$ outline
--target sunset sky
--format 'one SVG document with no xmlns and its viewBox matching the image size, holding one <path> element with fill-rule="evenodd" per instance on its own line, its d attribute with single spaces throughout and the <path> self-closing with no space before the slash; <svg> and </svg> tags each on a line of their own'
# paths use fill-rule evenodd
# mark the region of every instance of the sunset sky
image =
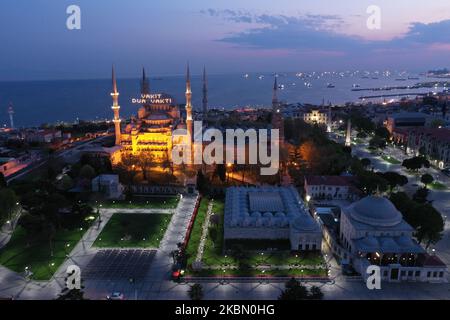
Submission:
<svg viewBox="0 0 450 320">
<path fill-rule="evenodd" d="M 191 62 L 193 73 L 200 73 L 202 66 L 206 64 L 209 73 L 248 72 L 266 72 L 363 69 L 373 70 L 389 68 L 415 70 L 419 71 L 442 67 L 450 67 L 450 0 L 387 0 L 381 1 L 369 0 L 322 0 L 318 1 L 300 0 L 229 0 L 225 1 L 197 0 L 173 0 L 169 1 L 141 0 L 1 0 L 0 5 L 0 80 L 105 78 L 109 75 L 111 64 L 115 64 L 121 77 L 136 77 L 143 65 L 153 75 L 181 74 L 187 61 Z M 81 7 L 81 30 L 67 30 L 66 25 L 66 9 L 71 3 Z M 369 15 L 366 11 L 369 5 L 378 5 L 381 9 L 381 30 L 370 30 L 365 26 Z"/>
</svg>

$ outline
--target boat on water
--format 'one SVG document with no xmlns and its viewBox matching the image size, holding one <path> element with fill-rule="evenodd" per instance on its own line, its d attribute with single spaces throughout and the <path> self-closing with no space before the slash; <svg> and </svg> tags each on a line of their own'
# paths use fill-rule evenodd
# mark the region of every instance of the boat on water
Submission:
<svg viewBox="0 0 450 320">
<path fill-rule="evenodd" d="M 247 72 L 244 76 L 244 78 L 249 78 L 249 74 Z"/>
<path fill-rule="evenodd" d="M 360 88 L 360 85 L 358 84 L 353 84 L 352 87 L 355 88 Z"/>
<path fill-rule="evenodd" d="M 327 88 L 335 88 L 335 85 L 331 83 L 328 83 L 327 86 Z"/>
</svg>

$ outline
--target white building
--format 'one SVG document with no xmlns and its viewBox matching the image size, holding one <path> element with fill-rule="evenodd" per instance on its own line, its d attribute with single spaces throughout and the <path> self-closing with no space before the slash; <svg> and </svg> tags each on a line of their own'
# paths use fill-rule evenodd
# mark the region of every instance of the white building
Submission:
<svg viewBox="0 0 450 320">
<path fill-rule="evenodd" d="M 350 176 L 306 176 L 304 185 L 306 197 L 313 200 L 316 199 L 339 200 L 355 200 L 360 198 L 361 194 L 360 190 L 355 187 L 353 182 L 354 178 Z"/>
<path fill-rule="evenodd" d="M 356 271 L 366 278 L 366 270 L 371 264 L 380 266 L 382 280 L 390 282 L 410 281 L 429 282 L 446 282 L 447 267 L 437 256 L 429 255 L 413 238 L 414 229 L 403 219 L 402 215 L 388 199 L 380 196 L 368 196 L 342 210 L 339 235 L 339 242 L 349 256 L 349 261 Z"/>
<path fill-rule="evenodd" d="M 272 240 L 283 239 L 289 239 L 291 244 L 291 249 L 301 251 L 320 250 L 322 237 L 320 227 L 310 215 L 307 208 L 296 191 L 294 187 L 280 187 L 267 186 L 263 187 L 232 187 L 227 189 L 225 205 L 224 228 L 224 239 L 268 239 Z"/>
<path fill-rule="evenodd" d="M 322 125 L 327 125 L 328 123 L 328 111 L 324 109 L 311 109 L 303 114 L 303 119 L 306 123 Z"/>
<path fill-rule="evenodd" d="M 92 180 L 91 185 L 92 183 L 92 192 L 99 192 L 105 195 L 106 198 L 111 199 L 120 199 L 123 194 L 124 187 L 120 184 L 118 175 L 108 174 L 104 174 L 98 176 Z"/>
</svg>

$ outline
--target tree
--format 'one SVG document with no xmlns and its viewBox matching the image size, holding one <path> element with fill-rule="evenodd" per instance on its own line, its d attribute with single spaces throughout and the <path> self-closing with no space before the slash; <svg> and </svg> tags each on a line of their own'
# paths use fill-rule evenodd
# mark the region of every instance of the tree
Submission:
<svg viewBox="0 0 450 320">
<path fill-rule="evenodd" d="M 203 288 L 201 284 L 195 283 L 197 284 L 192 285 L 189 290 L 188 293 L 189 296 L 191 300 L 202 300 L 204 295 Z"/>
<path fill-rule="evenodd" d="M 61 293 L 57 298 L 56 300 L 86 300 L 86 298 L 84 296 L 84 292 L 80 289 L 72 289 L 64 288 L 64 289 Z"/>
<path fill-rule="evenodd" d="M 226 168 L 224 164 L 217 164 L 216 167 L 214 174 L 219 178 L 222 183 L 225 182 L 226 178 Z"/>
<path fill-rule="evenodd" d="M 361 165 L 365 168 L 369 167 L 371 164 L 371 160 L 367 158 L 363 158 L 362 160 L 361 158 Z"/>
<path fill-rule="evenodd" d="M 0 189 L 0 220 L 5 219 L 5 218 L 11 220 L 12 218 L 12 214 L 15 209 L 17 205 L 18 199 L 15 193 L 12 189 L 8 188 L 2 188 L 4 189 Z"/>
<path fill-rule="evenodd" d="M 91 166 L 87 164 L 81 168 L 81 169 L 79 174 L 81 178 L 90 180 L 94 178 L 96 175 L 95 169 Z"/>
<path fill-rule="evenodd" d="M 380 171 L 379 175 L 385 179 L 388 183 L 389 187 L 389 190 L 392 194 L 393 189 L 398 186 L 403 186 L 407 184 L 408 180 L 406 176 L 399 174 L 395 172 L 389 172 L 381 173 Z"/>
<path fill-rule="evenodd" d="M 367 138 L 367 134 L 364 132 L 358 132 L 357 134 L 357 138 L 363 139 Z"/>
<path fill-rule="evenodd" d="M 66 191 L 72 188 L 74 184 L 72 179 L 69 175 L 65 174 L 61 177 L 61 178 L 56 184 L 58 189 L 64 191 Z"/>
<path fill-rule="evenodd" d="M 429 190 L 425 187 L 421 188 L 420 188 L 414 193 L 413 198 L 413 200 L 419 203 L 425 203 L 427 202 L 427 198 L 429 194 Z"/>
<path fill-rule="evenodd" d="M 383 126 L 379 126 L 375 131 L 375 135 L 385 140 L 386 141 L 388 141 L 390 137 L 390 133 L 387 129 L 387 128 Z"/>
<path fill-rule="evenodd" d="M 137 174 L 137 169 L 135 157 L 130 153 L 125 153 L 121 155 L 121 160 L 117 167 L 119 175 L 121 182 L 127 184 L 126 195 L 127 199 L 131 198 L 132 194 L 132 190 L 131 186 L 134 182 L 134 180 Z"/>
<path fill-rule="evenodd" d="M 428 168 L 430 167 L 430 163 L 425 157 L 421 156 L 417 156 L 409 159 L 405 159 L 402 163 L 402 166 L 412 171 L 416 171 L 422 168 L 423 167 Z"/>
<path fill-rule="evenodd" d="M 202 170 L 199 170 L 197 174 L 197 178 L 196 187 L 199 192 L 203 195 L 208 194 L 209 186 L 208 180 L 207 179 L 203 173 Z"/>
<path fill-rule="evenodd" d="M 437 119 L 433 120 L 430 124 L 430 126 L 433 128 L 440 128 L 444 126 L 445 126 L 445 121 L 442 119 Z"/>
<path fill-rule="evenodd" d="M 312 286 L 310 289 L 309 299 L 316 300 L 322 300 L 324 295 L 320 288 L 316 286 Z"/>
<path fill-rule="evenodd" d="M 148 180 L 148 178 L 147 174 L 150 168 L 154 166 L 155 162 L 154 158 L 151 154 L 147 153 L 141 153 L 137 159 L 136 165 L 141 169 L 143 175 L 143 179 L 146 180 Z"/>
<path fill-rule="evenodd" d="M 375 125 L 370 118 L 366 117 L 359 111 L 352 111 L 350 118 L 354 127 L 360 132 L 370 133 L 374 131 L 375 127 Z"/>
<path fill-rule="evenodd" d="M 358 173 L 358 182 L 360 189 L 361 189 L 367 194 L 373 194 L 376 192 L 384 192 L 388 190 L 388 181 L 378 174 L 370 171 L 363 171 Z"/>
<path fill-rule="evenodd" d="M 161 167 L 165 170 L 169 169 L 171 174 L 173 175 L 173 164 L 171 160 L 170 162 L 169 156 L 167 151 L 166 153 L 165 151 L 163 160 L 161 164 Z"/>
<path fill-rule="evenodd" d="M 386 139 L 383 138 L 378 136 L 374 136 L 369 142 L 369 146 L 374 149 L 383 149 L 385 148 L 387 144 L 386 143 Z"/>
<path fill-rule="evenodd" d="M 433 206 L 428 203 L 423 203 L 421 204 L 411 199 L 404 193 L 396 193 L 391 195 L 390 199 L 395 206 L 402 214 L 406 222 L 410 224 L 416 231 L 415 235 L 419 243 L 426 242 L 426 246 L 428 247 L 432 244 L 436 243 L 442 238 L 442 234 L 444 227 L 444 221 L 441 215 Z"/>
<path fill-rule="evenodd" d="M 422 147 L 419 148 L 418 152 L 420 156 L 425 157 L 427 153 L 426 150 L 426 148 L 422 146 Z"/>
<path fill-rule="evenodd" d="M 432 244 L 437 243 L 442 237 L 442 233 L 444 229 L 444 222 L 441 215 L 434 207 L 429 204 L 425 204 L 420 206 L 418 212 L 421 218 L 420 221 L 420 226 L 417 230 L 416 236 L 419 243 L 426 242 L 426 249 Z"/>
<path fill-rule="evenodd" d="M 45 221 L 42 221 L 43 225 L 41 229 L 42 234 L 47 238 L 49 242 L 50 256 L 53 257 L 54 255 L 54 251 L 53 240 L 56 234 L 56 230 L 55 226 L 52 222 L 43 220 Z"/>
<path fill-rule="evenodd" d="M 421 178 L 421 182 L 425 185 L 425 188 L 427 188 L 429 184 L 433 183 L 434 179 L 432 175 L 428 174 L 423 174 Z"/>
<path fill-rule="evenodd" d="M 26 214 L 22 215 L 18 223 L 21 227 L 25 230 L 27 239 L 27 246 L 29 246 L 32 241 L 40 235 L 41 227 L 42 226 L 40 217 L 29 213 L 24 213 Z"/>
<path fill-rule="evenodd" d="M 287 281 L 285 285 L 285 289 L 280 295 L 278 299 L 281 300 L 303 300 L 308 299 L 308 292 L 307 288 L 300 283 L 297 279 L 293 278 L 291 278 L 291 279 Z"/>
<path fill-rule="evenodd" d="M 6 188 L 7 186 L 7 182 L 5 177 L 3 173 L 0 172 L 0 188 Z"/>
</svg>

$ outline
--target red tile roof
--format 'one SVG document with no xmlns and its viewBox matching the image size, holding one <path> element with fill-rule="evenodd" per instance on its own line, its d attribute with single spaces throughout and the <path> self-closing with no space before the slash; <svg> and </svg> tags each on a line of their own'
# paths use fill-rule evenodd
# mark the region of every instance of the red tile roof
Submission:
<svg viewBox="0 0 450 320">
<path fill-rule="evenodd" d="M 445 267 L 446 265 L 438 256 L 426 254 L 423 259 L 424 259 L 421 264 L 425 267 Z"/>
</svg>

